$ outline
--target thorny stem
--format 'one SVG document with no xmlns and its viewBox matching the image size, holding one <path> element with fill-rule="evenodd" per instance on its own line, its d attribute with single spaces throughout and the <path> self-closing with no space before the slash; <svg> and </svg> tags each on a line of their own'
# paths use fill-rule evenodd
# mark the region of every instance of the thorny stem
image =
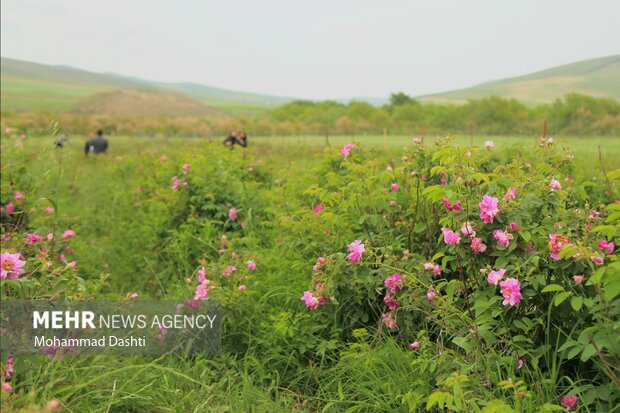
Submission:
<svg viewBox="0 0 620 413">
<path fill-rule="evenodd" d="M 599 359 L 603 365 L 605 369 L 615 382 L 618 387 L 620 387 L 620 378 L 616 375 L 607 362 L 603 356 L 592 335 L 588 335 L 588 339 L 595 349 L 597 355 Z"/>
</svg>

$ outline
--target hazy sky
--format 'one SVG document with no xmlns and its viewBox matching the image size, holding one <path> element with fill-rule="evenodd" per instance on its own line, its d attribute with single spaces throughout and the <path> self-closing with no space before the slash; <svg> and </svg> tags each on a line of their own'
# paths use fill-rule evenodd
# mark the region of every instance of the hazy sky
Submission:
<svg viewBox="0 0 620 413">
<path fill-rule="evenodd" d="M 1 56 L 51 64 L 64 64 L 99 72 L 105 71 L 163 81 L 192 81 L 225 88 L 306 98 L 338 98 L 358 96 L 387 96 L 390 92 L 401 90 L 414 96 L 465 87 L 489 80 L 523 74 L 574 61 L 620 53 L 620 0 L 614 0 L 381 0 L 323 0 L 301 1 L 258 0 L 248 1 L 226 0 L 1 0 Z"/>
</svg>

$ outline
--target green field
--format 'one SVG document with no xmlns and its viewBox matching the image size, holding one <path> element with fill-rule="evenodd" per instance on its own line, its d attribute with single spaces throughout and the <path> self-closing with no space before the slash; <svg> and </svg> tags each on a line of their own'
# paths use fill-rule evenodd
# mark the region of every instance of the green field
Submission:
<svg viewBox="0 0 620 413">
<path fill-rule="evenodd" d="M 70 84 L 41 79 L 31 79 L 3 73 L 1 79 L 1 99 L 3 108 L 10 108 L 16 110 L 55 111 L 67 111 L 73 108 L 78 101 L 97 92 L 104 90 L 104 88 L 86 84 Z"/>
<path fill-rule="evenodd" d="M 329 136 L 327 143 L 324 136 L 251 137 L 251 142 L 262 149 L 268 147 L 287 147 L 296 150 L 304 150 L 319 151 L 327 145 L 340 146 L 352 142 L 358 142 L 365 146 L 383 150 L 387 148 L 389 154 L 397 153 L 405 147 L 414 147 L 413 137 L 403 136 L 388 136 L 387 139 L 379 135 L 367 135 L 363 136 Z M 575 162 L 579 168 L 579 172 L 595 174 L 600 173 L 599 150 L 600 146 L 603 162 L 603 166 L 608 170 L 620 168 L 620 138 L 608 137 L 554 137 L 558 145 L 569 148 L 575 153 Z M 207 151 L 212 147 L 208 140 L 203 138 L 143 138 L 116 136 L 111 138 L 111 153 L 117 155 L 130 154 L 147 149 L 151 151 L 174 151 L 185 148 L 189 145 Z M 492 140 L 499 149 L 509 149 L 514 151 L 531 149 L 539 143 L 537 138 L 513 136 L 481 136 L 472 138 L 458 135 L 451 138 L 454 145 L 461 147 L 473 146 L 483 147 L 486 140 Z M 74 137 L 68 146 L 68 151 L 77 152 L 82 151 L 82 143 L 79 137 Z M 50 139 L 36 138 L 36 146 L 41 145 L 41 151 L 46 145 L 50 147 Z M 425 144 L 430 145 L 436 137 L 426 136 Z M 212 138 L 212 144 L 217 146 L 223 138 Z"/>
<path fill-rule="evenodd" d="M 213 288 L 209 295 L 225 307 L 222 353 L 216 356 L 118 356 L 14 357 L 15 371 L 6 381 L 13 389 L 2 392 L 2 411 L 42 411 L 54 399 L 68 412 L 439 412 L 448 409 L 457 412 L 559 412 L 565 397 L 575 395 L 582 411 L 612 411 L 620 396 L 607 370 L 617 371 L 618 256 L 602 254 L 597 246 L 602 237 L 618 244 L 617 199 L 620 162 L 620 138 L 557 138 L 540 149 L 538 139 L 519 137 L 475 137 L 456 137 L 449 143 L 426 136 L 425 146 L 414 145 L 410 136 L 329 137 L 329 146 L 324 137 L 250 137 L 250 147 L 227 150 L 219 139 L 111 137 L 108 155 L 84 157 L 82 136 L 72 136 L 64 149 L 54 150 L 52 137 L 2 138 L 2 252 L 19 252 L 27 262 L 25 275 L 0 281 L 2 299 L 92 299 L 127 300 L 135 292 L 138 300 L 189 300 L 195 295 L 197 273 L 203 265 Z M 502 293 L 479 272 L 502 267 L 521 281 L 522 302 L 514 306 L 501 303 Z M 603 266 L 578 258 L 576 251 L 557 261 L 549 258 L 549 237 L 561 232 L 582 248 L 585 257 L 604 255 Z M 469 221 L 488 245 L 487 253 L 473 254 L 464 234 L 460 245 L 448 245 L 441 236 L 445 226 L 459 231 Z M 391 313 L 399 323 L 395 329 L 385 321 L 386 280 L 396 272 L 405 278 L 393 295 L 401 306 Z M 478 204 L 486 193 L 501 198 L 495 222 L 483 225 Z M 299 296 L 322 287 L 327 301 L 312 309 Z M 350 261 L 347 246 L 355 240 L 362 240 L 367 248 L 359 262 Z M 493 231 L 507 230 L 513 225 L 509 249 L 498 245 Z M 584 334 L 590 334 L 601 348 L 602 363 Z M 44 240 L 32 245 L 24 241 L 27 233 L 40 234 Z M 356 145 L 347 157 L 337 153 L 350 141 Z M 441 276 L 423 268 L 430 260 L 441 269 Z M 446 211 L 445 202 L 459 202 L 463 210 Z M 503 199 L 509 187 L 516 187 L 516 200 Z M 59 236 L 70 227 L 77 234 L 66 241 Z M 572 280 L 578 273 L 587 278 L 581 287 Z M 492 152 L 483 147 L 487 138 L 496 142 Z M 599 146 L 609 181 L 604 177 L 599 160 Z M 231 276 L 221 275 L 230 264 L 237 266 Z M 248 259 L 258 264 L 255 272 L 245 265 Z M 551 180 L 557 179 L 561 189 L 551 189 Z M 326 207 L 319 215 L 314 212 L 318 203 Z M 236 208 L 239 219 L 230 218 L 231 208 Z M 57 234 L 55 241 L 45 241 L 48 233 Z M 23 192 L 24 199 L 14 200 L 15 191 Z M 175 177 L 188 185 L 172 186 Z M 318 256 L 327 260 L 317 270 Z M 592 210 L 602 215 L 588 220 Z M 8 202 L 17 208 L 7 214 Z M 8 355 L 2 353 L 3 370 Z"/>
</svg>

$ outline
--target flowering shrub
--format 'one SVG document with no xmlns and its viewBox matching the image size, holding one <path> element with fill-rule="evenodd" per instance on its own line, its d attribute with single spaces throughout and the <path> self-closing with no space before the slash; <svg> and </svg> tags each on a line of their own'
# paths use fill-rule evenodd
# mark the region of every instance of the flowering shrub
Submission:
<svg viewBox="0 0 620 413">
<path fill-rule="evenodd" d="M 180 299 L 193 306 L 204 300 L 219 300 L 224 310 L 223 354 L 216 358 L 125 359 L 43 360 L 25 361 L 2 353 L 2 385 L 9 408 L 28 410 L 41 391 L 78 411 L 88 411 L 103 398 L 118 410 L 149 411 L 160 405 L 171 411 L 193 411 L 203 402 L 206 385 L 223 407 L 245 403 L 239 410 L 254 410 L 257 396 L 274 411 L 284 410 L 385 411 L 538 411 L 571 410 L 610 411 L 618 402 L 617 382 L 619 361 L 618 323 L 620 279 L 617 249 L 620 208 L 615 196 L 620 171 L 608 172 L 606 185 L 575 179 L 572 156 L 547 139 L 535 148 L 499 150 L 492 141 L 484 147 L 457 148 L 445 140 L 399 153 L 399 159 L 352 144 L 308 155 L 303 147 L 295 159 L 293 150 L 259 147 L 243 152 L 211 147 L 206 152 L 166 147 L 166 155 L 157 147 L 147 155 L 106 160 L 104 173 L 119 187 L 113 202 L 94 203 L 115 220 L 63 212 L 67 205 L 74 213 L 80 209 L 66 200 L 88 199 L 68 180 L 64 203 L 56 204 L 31 174 L 8 167 L 2 179 L 2 298 L 45 298 Z M 116 397 L 110 388 L 112 379 L 119 380 Z M 240 387 L 249 391 L 240 398 Z"/>
<path fill-rule="evenodd" d="M 313 283 L 323 285 L 328 304 L 343 318 L 342 327 L 351 329 L 379 324 L 411 344 L 421 329 L 438 348 L 448 347 L 470 361 L 469 370 L 483 368 L 475 362 L 482 353 L 507 366 L 503 379 L 521 375 L 519 369 L 536 369 L 541 375 L 558 377 L 551 390 L 555 392 L 579 392 L 587 402 L 609 407 L 618 401 L 618 366 L 620 362 L 619 324 L 620 263 L 614 252 L 620 214 L 620 203 L 608 193 L 587 191 L 588 184 L 560 185 L 559 178 L 571 181 L 572 157 L 546 141 L 530 153 L 520 153 L 514 159 L 497 162 L 491 142 L 485 146 L 490 151 L 462 150 L 439 140 L 432 149 L 421 145 L 403 155 L 401 165 L 382 170 L 371 154 L 358 147 L 345 158 L 328 158 L 317 176 L 325 177 L 308 191 L 334 214 L 318 220 L 318 226 L 331 228 L 330 237 L 316 230 L 310 234 L 324 241 L 321 249 L 308 251 L 309 255 L 322 254 L 326 263 L 314 268 Z M 343 259 L 344 242 L 337 234 L 345 233 L 361 238 L 348 245 L 348 255 Z M 306 291 L 304 300 L 309 308 L 319 310 L 317 297 Z M 565 408 L 574 406 L 563 399 Z"/>
</svg>

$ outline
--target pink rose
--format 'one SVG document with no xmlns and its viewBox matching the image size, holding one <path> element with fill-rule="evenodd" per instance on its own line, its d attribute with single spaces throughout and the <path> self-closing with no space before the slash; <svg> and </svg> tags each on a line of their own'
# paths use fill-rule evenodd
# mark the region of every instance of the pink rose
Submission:
<svg viewBox="0 0 620 413">
<path fill-rule="evenodd" d="M 445 244 L 459 244 L 460 242 L 460 236 L 455 232 L 447 228 L 442 228 L 441 230 L 443 234 Z"/>
<path fill-rule="evenodd" d="M 479 204 L 480 212 L 480 217 L 485 224 L 493 223 L 494 217 L 498 216 L 499 211 L 498 206 L 498 199 L 487 195 L 484 195 L 482 200 Z"/>
<path fill-rule="evenodd" d="M 497 286 L 499 283 L 503 278 L 507 269 L 502 269 L 490 271 L 487 277 L 487 279 L 488 283 Z"/>
<path fill-rule="evenodd" d="M 238 217 L 238 213 L 236 208 L 230 208 L 228 214 L 228 219 L 231 221 L 236 221 Z"/>
<path fill-rule="evenodd" d="M 365 251 L 365 247 L 363 243 L 359 240 L 355 240 L 355 241 L 349 244 L 348 247 L 349 253 L 347 257 L 350 263 L 356 263 L 360 261 L 362 256 Z"/>
<path fill-rule="evenodd" d="M 504 305 L 517 306 L 522 299 L 522 296 L 520 290 L 520 284 L 518 280 L 514 278 L 509 278 L 504 281 L 500 283 L 501 290 L 500 291 L 504 298 L 502 304 Z"/>
</svg>

